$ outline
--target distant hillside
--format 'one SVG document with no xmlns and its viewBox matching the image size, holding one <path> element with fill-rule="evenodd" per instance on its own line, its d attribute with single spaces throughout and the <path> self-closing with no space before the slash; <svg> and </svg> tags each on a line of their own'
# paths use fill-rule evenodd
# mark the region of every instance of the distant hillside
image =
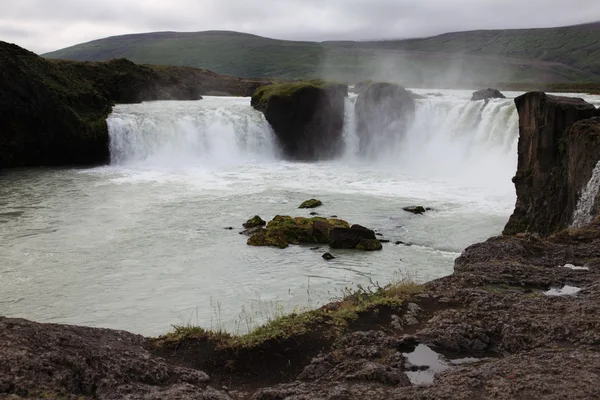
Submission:
<svg viewBox="0 0 600 400">
<path fill-rule="evenodd" d="M 208 69 L 218 73 L 244 77 L 273 77 L 290 79 L 309 78 L 326 78 L 354 82 L 364 79 L 383 79 L 400 81 L 408 85 L 429 85 L 444 86 L 460 84 L 482 84 L 502 82 L 526 83 L 600 82 L 600 23 L 567 27 L 536 29 L 475 31 L 451 33 L 422 39 L 364 42 L 308 42 L 276 40 L 248 34 L 224 31 L 212 31 L 189 33 L 163 32 L 117 36 L 93 41 L 45 54 L 44 57 L 88 61 L 94 61 L 125 57 L 137 63 L 192 66 Z"/>
</svg>

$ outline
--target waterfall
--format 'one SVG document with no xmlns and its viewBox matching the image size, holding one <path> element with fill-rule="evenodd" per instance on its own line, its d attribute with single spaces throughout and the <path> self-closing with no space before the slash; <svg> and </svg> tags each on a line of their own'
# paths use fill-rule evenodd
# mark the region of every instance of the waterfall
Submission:
<svg viewBox="0 0 600 400">
<path fill-rule="evenodd" d="M 231 98 L 206 98 L 202 101 L 188 102 L 154 102 L 132 105 L 118 105 L 107 121 L 110 135 L 111 162 L 118 165 L 145 164 L 168 166 L 198 164 L 220 165 L 276 158 L 277 151 L 273 134 L 262 114 L 247 105 L 247 99 Z"/>
<path fill-rule="evenodd" d="M 592 222 L 592 210 L 600 188 L 600 160 L 596 165 L 593 171 L 592 176 L 584 189 L 578 202 L 577 207 L 573 215 L 573 221 L 572 226 L 577 227 L 582 227 Z"/>
<path fill-rule="evenodd" d="M 356 132 L 355 95 L 351 95 L 345 102 L 345 123 L 343 137 L 345 148 L 342 160 L 349 163 L 366 163 L 392 167 L 413 174 L 437 178 L 458 177 L 470 180 L 477 179 L 495 185 L 509 185 L 516 168 L 518 130 L 518 115 L 511 99 L 494 99 L 486 103 L 448 97 L 433 97 L 417 100 L 415 114 L 405 131 L 394 136 L 393 131 L 369 141 L 369 154 L 359 152 L 360 141 Z M 274 134 L 262 114 L 251 107 L 247 98 L 229 98 L 207 97 L 203 100 L 186 102 L 164 101 L 116 106 L 108 120 L 112 164 L 119 165 L 181 166 L 235 164 L 280 159 Z"/>
<path fill-rule="evenodd" d="M 356 123 L 354 119 L 354 102 L 349 99 L 346 104 L 346 118 L 347 124 L 344 134 L 346 142 L 346 159 L 366 158 L 371 163 L 394 166 L 419 174 L 437 177 L 448 176 L 461 176 L 467 179 L 478 179 L 509 186 L 517 166 L 518 114 L 512 99 L 491 99 L 487 104 L 483 101 L 472 101 L 450 97 L 432 97 L 416 101 L 415 116 L 404 133 L 400 132 L 396 135 L 385 135 L 372 139 L 367 153 L 359 157 Z"/>
</svg>

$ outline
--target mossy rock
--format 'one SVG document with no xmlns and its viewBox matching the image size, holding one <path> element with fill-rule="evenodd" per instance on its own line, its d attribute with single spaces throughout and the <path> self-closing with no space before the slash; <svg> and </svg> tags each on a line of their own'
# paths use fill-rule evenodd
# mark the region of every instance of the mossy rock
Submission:
<svg viewBox="0 0 600 400">
<path fill-rule="evenodd" d="M 279 235 L 275 232 L 269 232 L 265 229 L 261 229 L 256 232 L 248 239 L 247 244 L 253 246 L 266 246 L 277 247 L 282 249 L 288 247 L 288 243 L 284 236 Z"/>
<path fill-rule="evenodd" d="M 322 202 L 319 200 L 312 198 L 314 199 L 307 200 L 302 203 L 299 207 L 301 209 L 309 209 L 318 207 L 322 205 Z"/>
<path fill-rule="evenodd" d="M 380 241 L 375 239 L 364 239 L 360 241 L 360 242 L 356 247 L 356 249 L 360 250 L 369 251 L 377 251 L 382 250 L 383 247 Z"/>
<path fill-rule="evenodd" d="M 263 107 L 274 97 L 288 98 L 300 91 L 308 88 L 325 89 L 340 86 L 339 84 L 322 80 L 316 79 L 315 80 L 275 83 L 258 87 L 253 94 L 251 101 L 253 106 Z"/>
<path fill-rule="evenodd" d="M 248 229 L 257 227 L 264 226 L 266 225 L 266 221 L 263 220 L 260 216 L 256 215 L 250 219 L 245 223 L 243 225 L 244 228 Z"/>
<path fill-rule="evenodd" d="M 248 245 L 259 246 L 272 246 L 281 248 L 285 248 L 289 244 L 312 243 L 321 243 L 326 244 L 330 242 L 332 230 L 337 227 L 349 227 L 348 222 L 337 219 L 329 219 L 318 217 L 312 218 L 284 216 L 276 216 L 267 225 L 264 229 L 257 230 L 248 241 Z"/>
</svg>

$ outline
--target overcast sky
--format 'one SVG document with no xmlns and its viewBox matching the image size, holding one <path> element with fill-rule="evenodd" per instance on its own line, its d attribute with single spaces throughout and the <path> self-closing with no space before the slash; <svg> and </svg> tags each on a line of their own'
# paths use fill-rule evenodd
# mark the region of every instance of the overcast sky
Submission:
<svg viewBox="0 0 600 400">
<path fill-rule="evenodd" d="M 199 31 L 216 29 L 241 31 L 276 38 L 301 40 L 374 39 L 418 37 L 459 30 L 559 26 L 600 20 L 600 0 L 334 0 L 101 0 L 0 0 L 0 40 L 12 42 L 36 52 L 41 53 L 108 36 L 132 33 L 159 31 Z"/>
</svg>

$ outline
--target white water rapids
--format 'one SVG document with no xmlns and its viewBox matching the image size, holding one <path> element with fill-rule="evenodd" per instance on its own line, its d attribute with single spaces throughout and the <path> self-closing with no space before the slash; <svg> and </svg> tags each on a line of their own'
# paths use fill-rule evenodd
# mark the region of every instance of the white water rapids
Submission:
<svg viewBox="0 0 600 400">
<path fill-rule="evenodd" d="M 514 207 L 515 195 L 511 179 L 516 169 L 517 115 L 512 99 L 470 103 L 470 92 L 447 91 L 418 101 L 414 123 L 405 135 L 377 144 L 378 155 L 367 159 L 358 156 L 352 100 L 347 102 L 344 156 L 330 162 L 298 163 L 281 160 L 274 137 L 262 115 L 250 107 L 249 99 L 208 97 L 196 102 L 155 102 L 116 106 L 109 119 L 112 159 L 110 166 L 87 169 L 27 169 L 4 172 L 0 191 L 0 315 L 28 318 L 32 320 L 117 328 L 149 335 L 162 334 L 173 324 L 194 324 L 240 332 L 285 309 L 315 307 L 343 294 L 344 289 L 369 284 L 370 280 L 383 284 L 407 272 L 423 282 L 452 273 L 453 261 L 466 246 L 500 233 Z M 331 251 L 337 258 L 329 263 L 320 258 L 326 247 L 294 246 L 284 249 L 247 247 L 245 237 L 238 234 L 244 221 L 256 214 L 268 220 L 278 214 L 308 217 L 309 211 L 297 209 L 300 202 L 315 196 L 325 204 L 316 211 L 325 216 L 333 215 L 375 229 L 391 242 L 380 252 Z M 402 211 L 402 207 L 411 205 L 429 206 L 436 210 L 419 217 Z M 411 242 L 413 247 L 395 245 L 396 241 Z"/>
</svg>

